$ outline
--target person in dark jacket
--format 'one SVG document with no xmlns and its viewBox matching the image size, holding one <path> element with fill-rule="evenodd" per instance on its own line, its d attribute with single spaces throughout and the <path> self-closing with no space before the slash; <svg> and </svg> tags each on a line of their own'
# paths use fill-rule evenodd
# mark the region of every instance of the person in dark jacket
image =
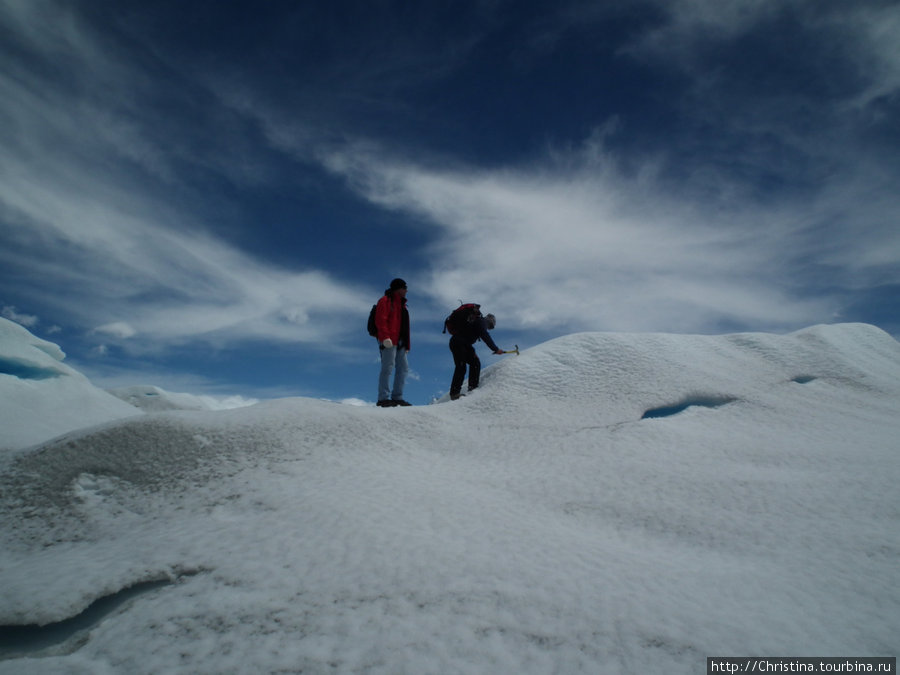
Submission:
<svg viewBox="0 0 900 675">
<path fill-rule="evenodd" d="M 381 358 L 381 367 L 379 379 L 377 406 L 382 407 L 407 406 L 412 405 L 403 399 L 403 392 L 408 371 L 407 353 L 410 349 L 410 324 L 409 315 L 406 305 L 407 284 L 403 279 L 397 278 L 391 281 L 390 286 L 376 304 L 375 321 Z M 390 374 L 394 372 L 393 387 L 390 386 Z"/>
<path fill-rule="evenodd" d="M 468 365 L 468 391 L 472 391 L 478 387 L 480 377 L 481 363 L 473 346 L 480 338 L 491 349 L 494 354 L 501 354 L 505 352 L 497 347 L 488 332 L 496 326 L 496 320 L 493 314 L 482 316 L 479 312 L 471 321 L 467 322 L 461 330 L 450 338 L 449 347 L 454 359 L 455 368 L 450 387 L 450 400 L 457 400 L 462 395 L 461 390 Z"/>
</svg>

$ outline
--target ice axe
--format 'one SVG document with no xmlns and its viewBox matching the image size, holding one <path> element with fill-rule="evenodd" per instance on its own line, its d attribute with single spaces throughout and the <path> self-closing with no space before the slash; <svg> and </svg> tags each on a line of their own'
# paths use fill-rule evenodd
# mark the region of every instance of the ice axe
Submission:
<svg viewBox="0 0 900 675">
<path fill-rule="evenodd" d="M 515 345 L 515 349 L 513 350 L 500 350 L 499 353 L 502 354 L 514 354 L 519 355 L 519 350 L 518 345 Z"/>
</svg>

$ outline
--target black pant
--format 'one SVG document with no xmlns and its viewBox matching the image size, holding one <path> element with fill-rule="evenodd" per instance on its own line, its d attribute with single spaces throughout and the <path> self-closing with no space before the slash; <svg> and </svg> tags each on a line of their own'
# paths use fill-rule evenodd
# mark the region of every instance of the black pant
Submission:
<svg viewBox="0 0 900 675">
<path fill-rule="evenodd" d="M 455 336 L 450 339 L 449 346 L 453 356 L 455 367 L 450 390 L 451 396 L 458 395 L 461 391 L 462 385 L 465 378 L 467 366 L 469 367 L 468 387 L 470 391 L 478 387 L 480 375 L 481 364 L 473 345 Z"/>
</svg>

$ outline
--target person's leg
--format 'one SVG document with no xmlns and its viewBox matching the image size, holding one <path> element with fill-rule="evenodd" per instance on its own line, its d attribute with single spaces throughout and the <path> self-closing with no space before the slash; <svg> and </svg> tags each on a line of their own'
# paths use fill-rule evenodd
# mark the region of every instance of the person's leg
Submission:
<svg viewBox="0 0 900 675">
<path fill-rule="evenodd" d="M 381 360 L 381 366 L 378 389 L 378 402 L 385 401 L 390 399 L 390 376 L 391 372 L 394 368 L 394 364 L 397 350 L 396 346 L 389 348 L 381 348 L 380 352 Z"/>
<path fill-rule="evenodd" d="M 408 372 L 408 353 L 406 349 L 401 346 L 395 348 L 396 354 L 394 364 L 394 378 L 393 389 L 391 395 L 391 399 L 395 401 L 399 401 L 403 400 L 403 393 Z"/>
<path fill-rule="evenodd" d="M 471 391 L 477 388 L 479 384 L 480 378 L 481 363 L 474 348 L 475 347 L 470 347 L 470 352 L 468 356 L 469 371 L 468 386 L 468 390 Z"/>
<path fill-rule="evenodd" d="M 451 398 L 455 398 L 459 396 L 466 373 L 467 362 L 465 345 L 451 339 L 450 344 L 450 349 L 453 356 L 455 368 L 451 382 L 450 393 Z"/>
</svg>

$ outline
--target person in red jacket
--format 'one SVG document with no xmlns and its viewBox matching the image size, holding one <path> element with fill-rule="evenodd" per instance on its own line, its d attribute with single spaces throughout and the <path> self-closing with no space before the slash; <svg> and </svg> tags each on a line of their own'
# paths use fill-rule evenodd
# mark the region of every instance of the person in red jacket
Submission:
<svg viewBox="0 0 900 675">
<path fill-rule="evenodd" d="M 381 369 L 379 378 L 377 406 L 382 407 L 407 406 L 412 405 L 403 399 L 403 392 L 408 371 L 407 353 L 410 349 L 410 326 L 409 315 L 406 305 L 407 284 L 403 279 L 397 278 L 391 281 L 390 286 L 376 304 L 375 321 L 381 358 Z M 390 374 L 394 372 L 393 388 L 390 385 Z"/>
</svg>

